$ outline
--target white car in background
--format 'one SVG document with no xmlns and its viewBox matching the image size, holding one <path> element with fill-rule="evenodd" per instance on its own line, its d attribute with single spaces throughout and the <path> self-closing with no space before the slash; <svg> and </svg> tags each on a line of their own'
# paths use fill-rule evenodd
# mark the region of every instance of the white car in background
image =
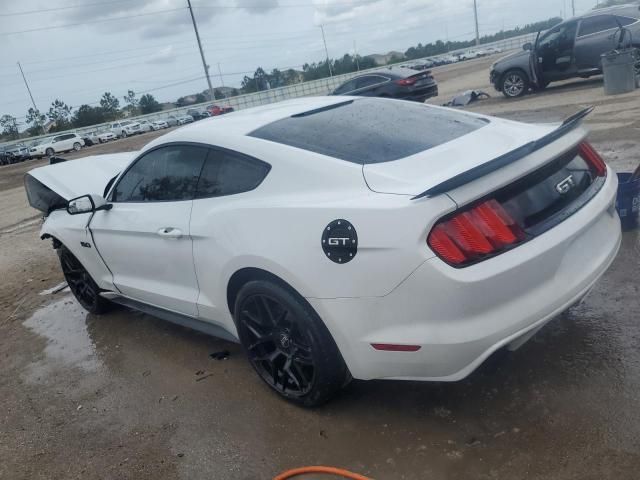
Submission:
<svg viewBox="0 0 640 480">
<path fill-rule="evenodd" d="M 117 136 L 121 138 L 124 138 L 128 136 L 142 133 L 141 125 L 137 122 L 129 121 L 119 121 L 111 124 L 110 127 L 111 131 Z"/>
<path fill-rule="evenodd" d="M 178 126 L 179 125 L 185 125 L 185 124 L 194 122 L 194 118 L 190 115 L 181 115 L 177 117 Z"/>
<path fill-rule="evenodd" d="M 149 132 L 153 130 L 153 128 L 151 124 L 152 123 L 147 120 L 141 120 L 137 123 L 139 123 L 142 134 L 143 133 Z"/>
<path fill-rule="evenodd" d="M 151 123 L 152 129 L 154 130 L 158 130 L 162 129 L 169 128 L 169 124 L 166 121 L 162 120 L 156 120 L 152 122 Z"/>
<path fill-rule="evenodd" d="M 327 400 L 352 378 L 457 381 L 468 375 L 499 348 L 517 348 L 554 317 L 580 300 L 612 263 L 621 242 L 620 222 L 615 210 L 617 177 L 588 143 L 581 122 L 588 108 L 559 124 L 534 125 L 417 103 L 366 97 L 307 97 L 224 115 L 212 129 L 210 122 L 199 122 L 157 138 L 138 152 L 96 156 L 30 170 L 24 180 L 30 204 L 47 215 L 40 237 L 52 239 L 72 293 L 89 312 L 102 313 L 113 301 L 242 344 L 254 369 L 270 388 L 298 405 L 313 406 Z"/>
<path fill-rule="evenodd" d="M 85 144 L 85 143 L 81 136 L 75 133 L 67 133 L 54 136 L 43 140 L 29 149 L 29 153 L 32 158 L 51 157 L 58 153 L 64 153 L 72 150 L 79 151 Z"/>
<path fill-rule="evenodd" d="M 115 140 L 119 137 L 110 130 L 104 130 L 106 131 L 99 132 L 95 135 L 98 139 L 99 143 L 105 143 L 109 141 Z"/>
</svg>

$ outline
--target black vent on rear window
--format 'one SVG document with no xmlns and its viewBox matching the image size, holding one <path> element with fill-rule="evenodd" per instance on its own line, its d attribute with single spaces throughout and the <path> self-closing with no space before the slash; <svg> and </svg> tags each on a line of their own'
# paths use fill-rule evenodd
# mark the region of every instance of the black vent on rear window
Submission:
<svg viewBox="0 0 640 480">
<path fill-rule="evenodd" d="M 472 132 L 487 124 L 488 120 L 478 118 L 456 111 L 431 107 L 418 103 L 377 99 L 359 99 L 311 111 L 271 123 L 252 132 L 250 136 L 291 146 L 360 164 L 378 163 L 396 160 L 424 151 Z"/>
</svg>

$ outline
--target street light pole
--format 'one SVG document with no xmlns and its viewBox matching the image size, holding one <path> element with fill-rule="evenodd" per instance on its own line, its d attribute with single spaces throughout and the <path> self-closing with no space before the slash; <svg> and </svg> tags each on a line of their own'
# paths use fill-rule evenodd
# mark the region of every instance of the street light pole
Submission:
<svg viewBox="0 0 640 480">
<path fill-rule="evenodd" d="M 323 27 L 323 25 L 320 25 L 320 30 L 321 28 L 322 35 L 325 51 L 327 63 L 329 71 L 331 78 L 333 74 L 329 58 L 328 52 L 325 35 Z"/>
<path fill-rule="evenodd" d="M 476 45 L 480 45 L 479 32 L 478 19 L 477 4 L 477 0 L 474 0 L 474 8 L 475 28 L 475 41 Z"/>
<path fill-rule="evenodd" d="M 212 84 L 210 78 L 209 72 L 209 68 L 206 62 L 200 38 L 194 14 L 192 8 L 191 1 L 187 0 L 188 6 L 192 21 L 197 41 L 198 46 L 200 53 L 205 74 L 207 80 L 210 98 L 211 101 L 215 100 Z"/>
<path fill-rule="evenodd" d="M 572 16 L 575 17 L 575 0 L 571 0 L 572 6 Z"/>
</svg>

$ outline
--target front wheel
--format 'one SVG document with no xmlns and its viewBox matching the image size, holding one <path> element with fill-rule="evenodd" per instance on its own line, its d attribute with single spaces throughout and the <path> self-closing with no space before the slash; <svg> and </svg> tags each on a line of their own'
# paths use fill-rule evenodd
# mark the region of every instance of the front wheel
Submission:
<svg viewBox="0 0 640 480">
<path fill-rule="evenodd" d="M 315 407 L 329 400 L 350 378 L 348 370 L 336 345 L 328 330 L 307 302 L 296 293 L 274 282 L 259 280 L 247 283 L 238 293 L 234 313 L 239 336 L 252 366 L 264 382 L 273 390 L 286 399 L 304 407 Z"/>
<path fill-rule="evenodd" d="M 502 82 L 502 87 L 501 89 L 504 96 L 508 98 L 515 98 L 523 95 L 529 90 L 529 79 L 521 70 L 510 70 L 504 74 Z"/>
<path fill-rule="evenodd" d="M 122 131 L 121 134 L 121 138 L 125 138 L 127 137 L 127 133 L 126 131 Z"/>
<path fill-rule="evenodd" d="M 75 142 L 73 145 L 73 149 L 76 151 L 80 151 L 82 146 L 81 145 L 79 142 Z"/>
<path fill-rule="evenodd" d="M 80 304 L 90 313 L 95 314 L 100 314 L 109 310 L 113 304 L 99 295 L 100 291 L 98 286 L 83 266 L 73 254 L 65 247 L 63 246 L 58 249 L 58 253 L 64 277 L 71 291 Z"/>
<path fill-rule="evenodd" d="M 45 153 L 47 157 L 51 157 L 54 156 L 55 152 L 53 148 L 47 148 L 45 152 Z"/>
</svg>

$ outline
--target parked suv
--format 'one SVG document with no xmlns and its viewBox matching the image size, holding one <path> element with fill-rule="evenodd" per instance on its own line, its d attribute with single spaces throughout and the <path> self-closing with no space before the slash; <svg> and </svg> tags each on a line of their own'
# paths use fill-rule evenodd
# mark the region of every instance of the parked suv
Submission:
<svg viewBox="0 0 640 480">
<path fill-rule="evenodd" d="M 114 134 L 120 138 L 124 138 L 130 135 L 139 134 L 143 132 L 139 123 L 131 121 L 120 121 L 118 122 L 112 123 L 110 127 Z"/>
<path fill-rule="evenodd" d="M 567 20 L 550 29 L 543 34 L 539 33 L 535 42 L 523 44 L 523 50 L 500 59 L 491 66 L 490 79 L 495 88 L 507 97 L 517 97 L 526 93 L 530 88 L 543 89 L 551 82 L 577 77 L 587 78 L 602 72 L 601 55 L 620 46 L 629 46 L 640 47 L 640 5 L 626 5 L 591 11 L 585 15 Z"/>
<path fill-rule="evenodd" d="M 30 149 L 30 156 L 38 158 L 45 156 L 51 157 L 56 153 L 61 153 L 73 150 L 78 151 L 85 145 L 84 141 L 77 133 L 66 133 L 45 139 Z"/>
</svg>

